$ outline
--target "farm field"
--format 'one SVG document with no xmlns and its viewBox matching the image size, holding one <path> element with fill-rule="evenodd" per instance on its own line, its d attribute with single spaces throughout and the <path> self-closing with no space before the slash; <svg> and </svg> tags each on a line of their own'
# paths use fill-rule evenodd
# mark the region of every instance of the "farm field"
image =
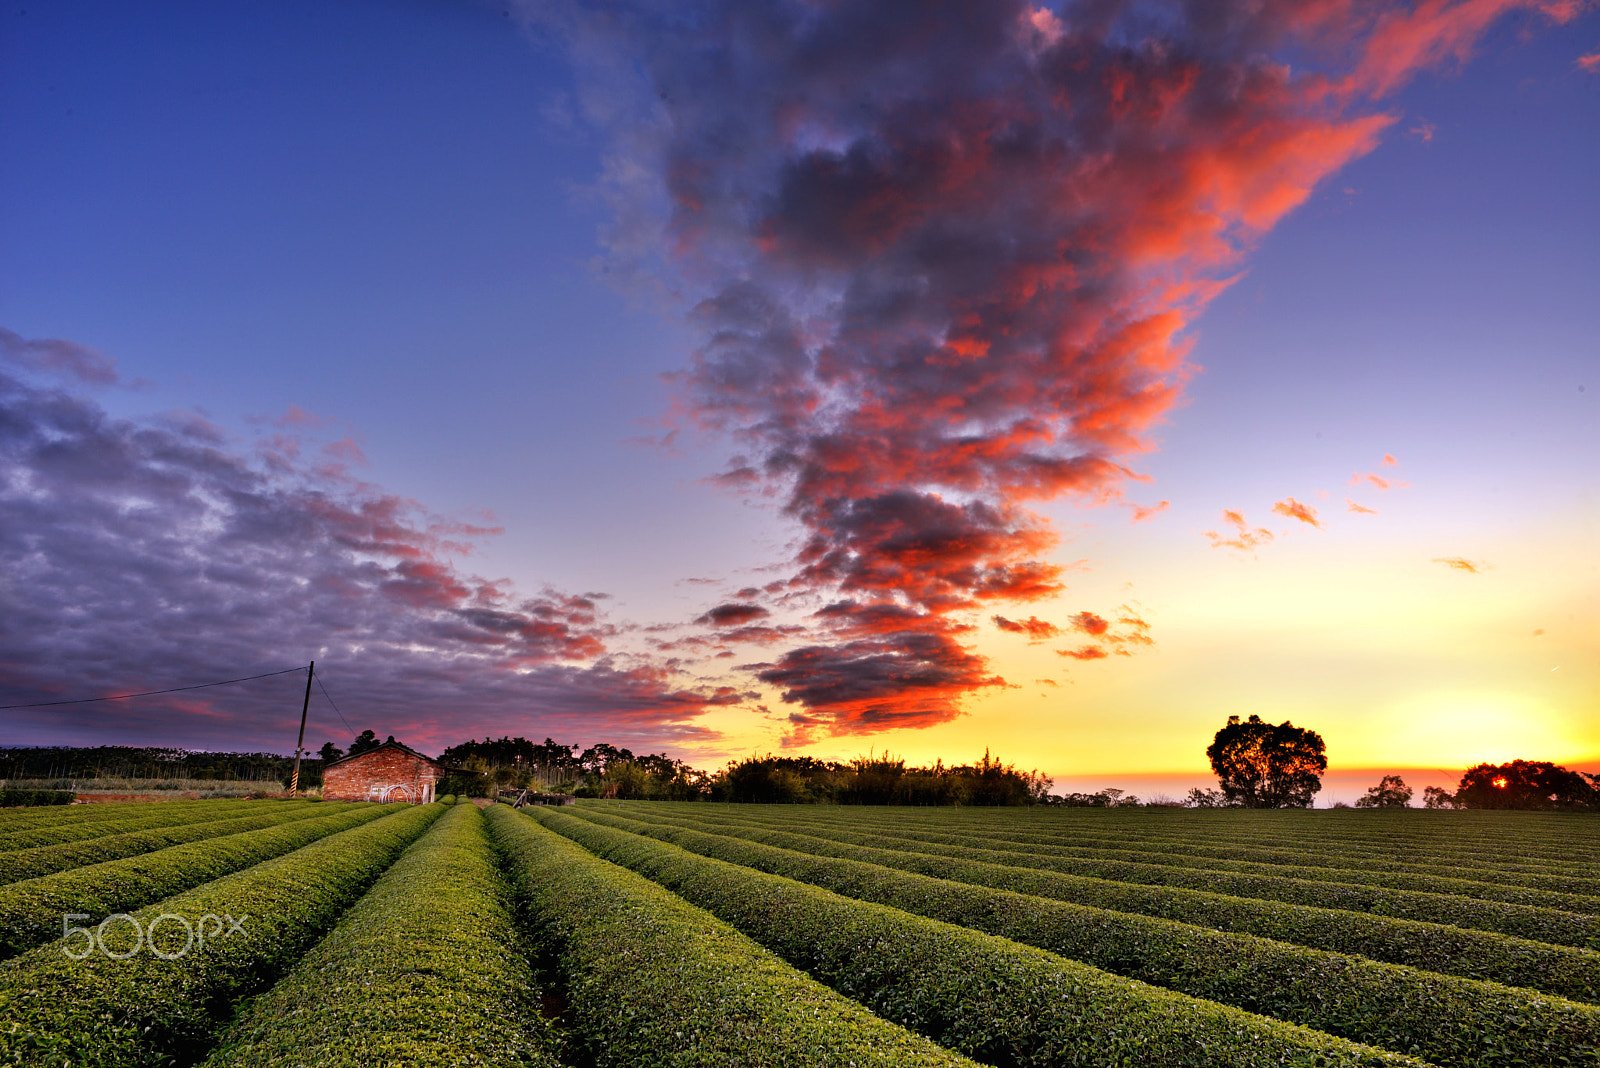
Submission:
<svg viewBox="0 0 1600 1068">
<path fill-rule="evenodd" d="M 42 809 L 0 817 L 0 1065 L 514 1065 L 536 1068 L 642 1065 L 1417 1065 L 1462 1066 L 1600 1065 L 1600 823 L 1592 817 L 1510 812 L 878 808 L 589 801 L 557 809 L 485 808 L 448 798 L 426 806 L 223 800 L 126 806 L 114 816 Z"/>
</svg>

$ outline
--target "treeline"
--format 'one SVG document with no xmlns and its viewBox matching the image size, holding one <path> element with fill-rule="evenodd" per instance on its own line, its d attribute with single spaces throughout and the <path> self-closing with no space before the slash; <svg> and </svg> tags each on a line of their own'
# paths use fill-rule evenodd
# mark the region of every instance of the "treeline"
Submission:
<svg viewBox="0 0 1600 1068">
<path fill-rule="evenodd" d="M 1045 803 L 1116 804 L 1118 791 L 1092 795 L 1070 795 L 1072 800 L 1050 796 L 1051 779 L 1035 771 L 1022 771 L 985 754 L 972 765 L 908 767 L 904 760 L 885 755 L 868 755 L 843 763 L 807 757 L 754 756 L 731 762 L 717 772 L 706 772 L 660 754 L 639 755 L 604 742 L 585 749 L 553 742 L 504 737 L 466 742 L 443 751 L 439 760 L 472 773 L 448 780 L 441 790 L 482 795 L 505 789 L 527 789 L 602 798 L 759 803 L 818 803 L 879 805 L 1027 805 Z"/>
<path fill-rule="evenodd" d="M 110 779 L 287 782 L 293 767 L 293 758 L 270 753 L 237 753 L 197 752 L 181 748 L 115 746 L 59 747 L 0 747 L 0 780 L 71 780 Z M 302 762 L 301 782 L 313 785 L 320 781 L 320 762 L 313 760 Z"/>
</svg>

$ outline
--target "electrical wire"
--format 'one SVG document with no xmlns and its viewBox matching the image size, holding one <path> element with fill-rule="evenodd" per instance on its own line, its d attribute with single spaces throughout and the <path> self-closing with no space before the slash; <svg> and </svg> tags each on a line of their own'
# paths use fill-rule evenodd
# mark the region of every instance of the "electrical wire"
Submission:
<svg viewBox="0 0 1600 1068">
<path fill-rule="evenodd" d="M 329 702 L 338 716 L 353 738 L 357 733 L 344 717 L 325 686 L 320 676 L 313 676 L 317 685 Z"/>
<path fill-rule="evenodd" d="M 263 678 L 299 672 L 308 669 L 297 667 L 248 677 L 217 682 L 175 687 L 161 690 L 102 697 L 6 705 L 0 706 L 0 710 L 56 706 L 119 700 L 227 685 Z"/>
</svg>

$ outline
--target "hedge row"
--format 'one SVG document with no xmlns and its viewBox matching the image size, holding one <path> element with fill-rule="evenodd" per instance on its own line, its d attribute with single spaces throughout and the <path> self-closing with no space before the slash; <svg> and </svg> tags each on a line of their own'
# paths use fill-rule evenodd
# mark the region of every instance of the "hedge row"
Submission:
<svg viewBox="0 0 1600 1068">
<path fill-rule="evenodd" d="M 185 805 L 145 806 L 146 811 L 120 819 L 73 823 L 62 826 L 46 826 L 34 829 L 0 829 L 6 835 L 0 845 L 0 855 L 25 849 L 32 849 L 161 827 L 176 826 L 189 822 L 205 822 L 249 814 L 308 807 L 313 802 L 212 801 Z"/>
<path fill-rule="evenodd" d="M 540 811 L 533 817 L 607 858 L 634 870 L 720 917 L 787 960 L 882 1015 L 989 1064 L 1025 1066 L 1072 1064 L 1207 1066 L 1357 1065 L 1416 1064 L 1414 1060 L 1134 981 L 1012 941 L 880 905 L 866 903 L 558 813 Z"/>
<path fill-rule="evenodd" d="M 1463 977 L 1525 987 L 1576 1000 L 1600 1002 L 1600 953 L 1449 926 L 1338 910 L 1313 908 L 1178 888 L 1142 886 L 964 859 L 844 844 L 829 839 L 748 825 L 696 823 L 688 819 L 649 813 L 648 825 L 708 831 L 802 853 L 841 858 L 950 880 L 1100 908 L 1155 917 Z M 662 838 L 659 833 L 592 809 L 582 814 L 614 826 Z"/>
<path fill-rule="evenodd" d="M 571 1063 L 617 1068 L 645 1065 L 684 1068 L 736 1065 L 747 1068 L 806 1068 L 854 1064 L 860 1068 L 978 1068 L 973 1062 L 882 1020 L 787 966 L 752 941 L 665 890 L 596 857 L 504 805 L 494 805 L 485 813 L 536 941 L 552 954 L 566 986 Z"/>
<path fill-rule="evenodd" d="M 196 799 L 155 802 L 97 803 L 76 804 L 66 807 L 0 810 L 0 831 L 27 830 L 92 823 L 97 821 L 126 819 L 137 813 L 181 807 L 197 807 L 208 802 Z"/>
<path fill-rule="evenodd" d="M 983 833 L 1056 833 L 1076 837 L 1140 841 L 1175 837 L 1196 843 L 1226 846 L 1246 841 L 1257 846 L 1276 846 L 1296 850 L 1314 850 L 1336 841 L 1343 850 L 1362 850 L 1407 861 L 1420 856 L 1467 864 L 1490 860 L 1512 860 L 1563 866 L 1590 864 L 1600 860 L 1588 816 L 1514 812 L 1334 812 L 1223 810 L 1176 811 L 1155 809 L 1037 810 L 921 810 L 835 809 L 831 814 L 858 825 L 878 822 L 946 829 L 974 828 Z"/>
<path fill-rule="evenodd" d="M 656 831 L 683 847 L 730 862 L 1037 947 L 1115 973 L 1371 1045 L 1414 1054 L 1441 1065 L 1503 1065 L 1587 1063 L 1600 1052 L 1600 1008 L 1485 982 L 1446 976 L 1258 938 L 942 880 L 848 860 L 817 857 L 734 838 L 661 828 Z M 665 848 L 595 821 L 624 822 L 588 811 L 561 831 L 594 848 L 641 857 Z M 673 878 L 666 884 L 685 893 Z"/>
<path fill-rule="evenodd" d="M 97 951 L 77 961 L 63 952 L 69 943 L 39 947 L 0 970 L 0 1063 L 53 1064 L 92 1068 L 194 1063 L 213 1045 L 238 1000 L 265 988 L 326 930 L 443 810 L 435 806 L 409 806 L 384 818 L 323 839 L 297 851 L 170 898 L 133 914 L 145 929 L 164 913 L 182 917 L 195 927 L 207 916 L 226 917 L 239 924 L 237 932 L 226 928 L 180 954 L 182 926 L 169 921 L 161 929 L 164 958 L 145 949 L 121 960 Z M 101 938 L 115 955 L 132 947 L 132 926 L 121 921 Z"/>
<path fill-rule="evenodd" d="M 484 820 L 474 805 L 458 805 L 445 812 L 339 921 L 338 925 L 269 992 L 253 1000 L 205 1064 L 206 1068 L 268 1068 L 298 1062 L 315 1050 L 318 1068 L 418 1067 L 446 1063 L 525 1068 L 556 1068 L 553 1034 L 541 1015 L 536 981 L 521 947 L 508 888 L 486 838 Z"/>
<path fill-rule="evenodd" d="M 129 857 L 186 843 L 317 817 L 346 809 L 346 805 L 284 807 L 254 815 L 161 827 L 0 854 L 0 885 L 38 877 L 92 864 Z"/>
<path fill-rule="evenodd" d="M 68 913 L 88 914 L 96 921 L 109 914 L 138 908 L 220 876 L 232 873 L 300 848 L 316 840 L 387 815 L 398 805 L 356 807 L 334 814 L 255 831 L 239 833 L 123 859 L 88 866 L 0 887 L 0 960 L 62 936 L 62 916 Z"/>
<path fill-rule="evenodd" d="M 1175 829 L 1172 833 L 1131 838 L 1127 835 L 1089 834 L 1067 829 L 1046 830 L 1047 824 L 1030 826 L 1025 830 L 999 825 L 982 827 L 986 840 L 1048 846 L 1055 850 L 1113 851 L 1124 859 L 1150 859 L 1178 855 L 1218 861 L 1240 861 L 1273 866 L 1294 866 L 1342 871 L 1344 875 L 1330 876 L 1346 881 L 1370 881 L 1365 875 L 1376 871 L 1457 878 L 1466 870 L 1473 881 L 1516 885 L 1562 893 L 1593 895 L 1595 884 L 1588 865 L 1545 860 L 1531 862 L 1499 857 L 1482 858 L 1480 846 L 1463 846 L 1452 855 L 1435 855 L 1419 861 L 1417 852 L 1403 853 L 1404 860 L 1387 853 L 1352 846 L 1334 834 L 1317 842 L 1275 847 L 1233 840 L 1205 841 Z M 907 829 L 955 832 L 972 829 L 945 820 L 907 821 Z M 869 817 L 853 821 L 855 829 L 877 829 Z M 775 815 L 770 822 L 784 822 L 782 815 Z M 762 821 L 759 814 L 749 814 L 753 821 Z"/>
<path fill-rule="evenodd" d="M 0 807 L 24 807 L 69 805 L 75 800 L 75 792 L 65 790 L 29 789 L 8 789 L 0 789 Z"/>
<path fill-rule="evenodd" d="M 1511 812 L 1368 812 L 1130 809 L 892 809 L 865 807 L 817 807 L 814 817 L 857 826 L 914 826 L 944 830 L 974 829 L 981 833 L 1059 833 L 1075 837 L 1143 841 L 1159 837 L 1226 846 L 1245 840 L 1255 845 L 1314 850 L 1336 841 L 1345 850 L 1366 850 L 1406 860 L 1422 855 L 1469 864 L 1491 857 L 1572 866 L 1600 861 L 1589 818 L 1583 815 Z M 794 811 L 790 806 L 737 806 L 776 814 Z"/>
<path fill-rule="evenodd" d="M 914 838 L 827 830 L 826 838 L 852 844 L 876 845 L 928 854 L 978 860 L 1009 866 L 1036 868 L 1119 882 L 1179 887 L 1322 908 L 1340 909 L 1495 932 L 1553 944 L 1600 950 L 1600 916 L 1471 897 L 1393 889 L 1381 886 L 1248 874 L 1183 866 L 1096 859 L 981 848 L 985 840 L 951 835 L 927 835 Z"/>
<path fill-rule="evenodd" d="M 1029 842 L 1004 843 L 1005 832 L 977 835 L 895 828 L 892 838 L 960 849 L 983 848 L 1011 855 L 1025 855 L 1041 862 L 1029 866 L 1048 866 L 1087 874 L 1086 866 L 1130 865 L 1198 873 L 1172 885 L 1198 885 L 1219 890 L 1218 880 L 1231 879 L 1234 885 L 1249 886 L 1253 878 L 1331 884 L 1333 895 L 1348 895 L 1347 887 L 1376 888 L 1402 894 L 1443 895 L 1600 917 L 1600 896 L 1564 893 L 1468 879 L 1377 871 L 1356 871 L 1305 866 L 1282 866 L 1169 855 L 1154 858 L 1148 853 L 1114 849 L 1073 850 Z M 1562 944 L 1600 946 L 1600 918 L 1578 926 L 1586 934 Z M 885 840 L 885 833 L 829 831 L 828 837 L 868 843 Z M 1504 932 L 1542 940 L 1538 934 L 1520 930 Z M 1426 920 L 1432 917 L 1396 911 L 1391 914 Z M 1302 903 L 1321 904 L 1298 895 L 1292 899 Z M 794 825 L 795 821 L 771 820 L 772 825 Z M 1142 882 L 1169 882 L 1158 878 L 1128 880 Z M 1240 896 L 1277 896 L 1272 894 L 1244 893 Z M 1325 907 L 1348 907 L 1328 902 Z"/>
</svg>

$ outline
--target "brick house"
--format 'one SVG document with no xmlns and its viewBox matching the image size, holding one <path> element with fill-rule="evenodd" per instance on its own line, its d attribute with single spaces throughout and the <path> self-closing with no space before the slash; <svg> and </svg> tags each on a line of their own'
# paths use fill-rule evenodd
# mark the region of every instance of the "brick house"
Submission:
<svg viewBox="0 0 1600 1068">
<path fill-rule="evenodd" d="M 323 800 L 428 803 L 433 800 L 436 783 L 454 770 L 391 739 L 372 749 L 334 761 L 324 766 L 322 793 Z"/>
</svg>

